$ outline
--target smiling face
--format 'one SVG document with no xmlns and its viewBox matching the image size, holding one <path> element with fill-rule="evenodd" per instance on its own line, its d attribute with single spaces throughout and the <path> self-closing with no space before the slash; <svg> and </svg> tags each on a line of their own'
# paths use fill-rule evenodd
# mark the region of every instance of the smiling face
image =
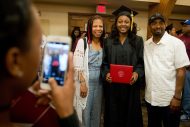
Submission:
<svg viewBox="0 0 190 127">
<path fill-rule="evenodd" d="M 120 16 L 119 17 L 117 20 L 117 21 L 116 25 L 118 30 L 120 34 L 126 34 L 130 28 L 131 22 L 129 18 L 130 17 L 128 17 L 124 15 Z"/>
<path fill-rule="evenodd" d="M 157 36 L 162 37 L 162 36 L 165 32 L 165 28 L 166 28 L 165 22 L 164 22 L 160 19 L 155 19 L 149 26 L 150 30 L 153 35 L 153 36 Z"/>
<path fill-rule="evenodd" d="M 96 19 L 93 21 L 92 28 L 92 34 L 94 38 L 100 38 L 103 32 L 103 21 L 100 19 Z"/>
</svg>

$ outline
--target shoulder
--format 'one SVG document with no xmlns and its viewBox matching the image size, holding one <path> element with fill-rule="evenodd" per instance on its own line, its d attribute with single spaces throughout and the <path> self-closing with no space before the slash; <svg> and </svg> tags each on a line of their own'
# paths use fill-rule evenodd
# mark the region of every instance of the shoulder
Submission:
<svg viewBox="0 0 190 127">
<path fill-rule="evenodd" d="M 137 44 L 135 45 L 143 45 L 143 41 L 144 42 L 142 37 L 137 35 L 133 35 L 133 39 L 132 40 L 134 39 L 136 41 L 133 41 Z"/>
<path fill-rule="evenodd" d="M 135 42 L 133 41 L 138 42 L 143 42 L 143 41 L 142 37 L 135 34 L 130 34 L 129 36 L 128 34 L 129 41 L 132 41 Z"/>
<path fill-rule="evenodd" d="M 112 44 L 114 40 L 115 39 L 113 39 L 109 37 L 105 39 L 104 40 L 104 46 L 108 46 L 112 45 Z"/>
<path fill-rule="evenodd" d="M 84 38 L 80 38 L 77 43 L 77 48 L 84 48 Z"/>
<path fill-rule="evenodd" d="M 136 39 L 142 39 L 142 37 L 138 35 L 135 35 Z"/>
<path fill-rule="evenodd" d="M 184 45 L 183 41 L 176 37 L 169 35 L 168 36 L 168 40 L 167 40 L 169 43 L 174 45 L 175 46 L 184 46 Z"/>
<path fill-rule="evenodd" d="M 167 46 L 171 48 L 171 47 L 175 47 L 175 46 L 183 44 L 182 43 L 182 41 L 178 38 L 171 35 L 166 32 L 165 32 L 160 41 Z"/>
<path fill-rule="evenodd" d="M 136 35 L 136 40 L 142 43 L 143 43 L 143 38 L 140 36 Z"/>
<path fill-rule="evenodd" d="M 78 41 L 78 44 L 84 43 L 84 39 L 82 38 L 81 37 Z"/>
<path fill-rule="evenodd" d="M 148 43 L 152 41 L 152 37 L 150 38 L 149 39 L 144 42 L 147 43 Z"/>
</svg>

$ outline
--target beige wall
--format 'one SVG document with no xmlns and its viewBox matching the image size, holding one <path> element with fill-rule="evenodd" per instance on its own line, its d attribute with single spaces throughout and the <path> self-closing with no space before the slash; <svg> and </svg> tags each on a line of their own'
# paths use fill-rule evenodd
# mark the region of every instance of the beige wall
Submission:
<svg viewBox="0 0 190 127">
<path fill-rule="evenodd" d="M 189 0 L 177 0 L 176 3 L 176 5 L 179 5 L 190 6 L 190 4 Z M 131 0 L 134 1 L 141 1 L 148 2 L 152 2 L 155 3 L 153 2 L 158 3 L 161 1 L 159 0 Z"/>
<path fill-rule="evenodd" d="M 170 19 L 177 19 L 184 20 L 189 19 L 189 15 L 179 14 L 172 14 L 170 17 Z"/>
<path fill-rule="evenodd" d="M 94 13 L 95 11 L 95 9 L 91 8 L 83 7 L 69 6 L 59 5 L 41 4 L 36 4 L 37 9 L 41 12 L 41 19 L 42 27 L 44 31 L 44 34 L 48 34 L 63 35 L 68 35 L 68 12 L 72 12 L 89 13 Z M 46 24 L 43 23 L 45 22 Z"/>
<path fill-rule="evenodd" d="M 44 34 L 49 35 L 49 34 L 62 35 L 68 35 L 68 12 L 88 13 L 95 13 L 95 7 L 88 7 L 70 6 L 59 5 L 41 4 L 36 4 L 37 8 L 41 13 L 41 20 L 43 31 L 44 29 Z M 140 31 L 138 31 L 138 35 L 142 36 L 144 40 L 146 40 L 147 32 L 147 27 L 148 15 L 147 11 L 138 11 L 139 13 L 134 19 L 135 21 L 138 25 Z M 175 19 L 185 19 L 189 18 L 189 15 L 173 14 L 172 14 L 170 18 Z M 114 10 L 108 9 L 107 8 L 107 13 L 110 14 Z"/>
<path fill-rule="evenodd" d="M 139 13 L 136 17 L 135 15 L 135 19 L 134 19 L 137 24 L 137 25 L 139 29 L 138 33 L 136 33 L 140 36 L 142 36 L 144 41 L 146 40 L 147 32 L 147 27 L 148 17 L 148 13 L 144 11 L 138 11 Z"/>
</svg>

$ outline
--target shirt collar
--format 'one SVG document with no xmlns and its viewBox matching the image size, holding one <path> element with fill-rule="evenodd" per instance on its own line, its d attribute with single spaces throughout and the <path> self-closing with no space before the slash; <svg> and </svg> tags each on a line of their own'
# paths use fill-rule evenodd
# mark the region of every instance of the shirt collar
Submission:
<svg viewBox="0 0 190 127">
<path fill-rule="evenodd" d="M 158 45 L 160 44 L 164 44 L 167 37 L 168 37 L 168 33 L 166 31 L 160 40 L 157 44 Z M 148 42 L 148 44 L 152 44 L 152 43 L 156 44 L 156 43 L 153 42 L 153 35 Z"/>
</svg>

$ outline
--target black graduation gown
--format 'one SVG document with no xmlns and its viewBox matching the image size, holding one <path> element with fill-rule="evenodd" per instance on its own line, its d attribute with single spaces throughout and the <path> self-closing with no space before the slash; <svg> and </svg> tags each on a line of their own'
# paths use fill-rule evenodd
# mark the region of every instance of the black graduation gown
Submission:
<svg viewBox="0 0 190 127">
<path fill-rule="evenodd" d="M 104 45 L 103 54 L 102 73 L 102 77 L 105 82 L 104 85 L 105 98 L 105 102 L 104 127 L 142 127 L 143 125 L 142 119 L 142 115 L 140 99 L 140 82 L 141 80 L 144 76 L 144 71 L 143 50 L 143 42 L 142 37 L 140 37 L 135 35 L 134 34 L 133 39 L 127 38 L 122 46 L 118 39 L 113 39 L 109 38 L 105 40 Z M 127 84 L 112 83 L 110 84 L 105 81 L 106 74 L 109 73 L 109 66 L 110 64 L 131 65 L 134 67 L 134 72 L 138 73 L 139 77 L 135 84 L 131 85 Z M 136 44 L 133 46 L 128 42 L 131 41 Z"/>
</svg>

